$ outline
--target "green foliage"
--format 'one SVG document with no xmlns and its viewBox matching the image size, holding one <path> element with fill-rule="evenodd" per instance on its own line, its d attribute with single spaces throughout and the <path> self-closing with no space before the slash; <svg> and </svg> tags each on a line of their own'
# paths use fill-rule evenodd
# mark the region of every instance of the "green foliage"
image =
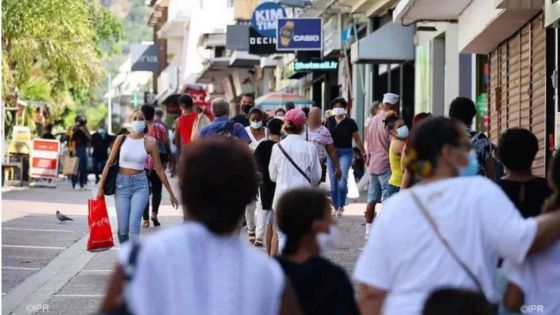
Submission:
<svg viewBox="0 0 560 315">
<path fill-rule="evenodd" d="M 100 105 L 88 107 L 85 111 L 84 115 L 86 118 L 88 122 L 88 127 L 93 130 L 97 129 L 103 125 L 105 124 L 105 120 L 107 116 L 108 110 L 107 105 L 105 104 L 98 104 Z"/>
<path fill-rule="evenodd" d="M 2 69 L 2 90 L 5 98 L 10 97 L 15 89 L 19 89 L 21 97 L 28 100 L 49 102 L 53 121 L 63 125 L 72 120 L 75 113 L 75 105 L 82 106 L 93 102 L 93 93 L 104 78 L 103 60 L 108 60 L 111 55 L 120 51 L 118 42 L 124 38 L 124 32 L 121 23 L 107 10 L 99 5 L 97 1 L 75 0 L 2 0 Z"/>
</svg>

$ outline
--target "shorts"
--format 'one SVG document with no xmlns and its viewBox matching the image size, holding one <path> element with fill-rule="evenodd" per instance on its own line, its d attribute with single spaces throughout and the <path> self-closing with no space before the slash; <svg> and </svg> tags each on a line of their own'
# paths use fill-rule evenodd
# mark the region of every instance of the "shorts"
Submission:
<svg viewBox="0 0 560 315">
<path fill-rule="evenodd" d="M 386 200 L 390 198 L 393 195 L 399 192 L 400 191 L 400 187 L 395 186 L 391 184 L 388 184 L 384 196 L 384 198 L 382 199 Z"/>
<path fill-rule="evenodd" d="M 264 221 L 266 225 L 273 225 L 274 223 L 274 211 L 272 210 L 263 210 L 262 212 L 264 215 Z"/>
<path fill-rule="evenodd" d="M 374 174 L 370 174 L 370 180 L 368 190 L 368 195 L 367 202 L 380 202 L 385 199 L 387 191 L 388 182 L 391 176 L 391 171 L 386 172 L 381 174 L 376 175 Z"/>
</svg>

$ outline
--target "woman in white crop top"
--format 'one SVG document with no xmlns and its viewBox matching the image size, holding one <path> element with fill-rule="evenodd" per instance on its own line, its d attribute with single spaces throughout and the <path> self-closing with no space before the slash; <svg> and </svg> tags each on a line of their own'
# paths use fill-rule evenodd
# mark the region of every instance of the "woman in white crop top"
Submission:
<svg viewBox="0 0 560 315">
<path fill-rule="evenodd" d="M 119 172 L 116 180 L 115 201 L 118 223 L 118 235 L 120 243 L 128 241 L 129 237 L 134 238 L 138 237 L 140 232 L 140 225 L 143 212 L 148 202 L 149 194 L 149 184 L 144 167 L 147 156 L 151 155 L 154 165 L 154 169 L 169 193 L 173 207 L 178 208 L 178 201 L 174 195 L 162 165 L 159 155 L 156 142 L 151 138 L 145 135 L 146 124 L 144 114 L 140 111 L 135 111 L 132 115 L 131 131 L 129 135 L 118 136 L 116 140 L 103 172 L 96 197 L 101 199 L 104 195 L 103 187 L 107 177 L 109 166 L 113 164 L 118 157 L 119 161 Z"/>
</svg>

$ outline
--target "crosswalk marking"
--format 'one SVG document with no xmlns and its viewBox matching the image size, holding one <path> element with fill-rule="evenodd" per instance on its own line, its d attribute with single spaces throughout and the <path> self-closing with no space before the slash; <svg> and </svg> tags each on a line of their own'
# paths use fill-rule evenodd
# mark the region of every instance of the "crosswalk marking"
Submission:
<svg viewBox="0 0 560 315">
<path fill-rule="evenodd" d="M 23 228 L 7 227 L 3 227 L 3 230 L 22 231 L 44 232 L 53 232 L 70 233 L 74 233 L 77 231 L 58 229 L 41 229 Z"/>
<path fill-rule="evenodd" d="M 39 268 L 23 267 L 7 266 L 2 266 L 2 269 L 7 270 L 25 270 L 36 271 L 41 269 Z"/>
<path fill-rule="evenodd" d="M 13 248 L 19 248 L 36 249 L 40 249 L 59 250 L 63 250 L 67 248 L 67 247 L 46 246 L 41 246 L 23 245 L 13 245 L 3 244 L 2 247 Z"/>
</svg>

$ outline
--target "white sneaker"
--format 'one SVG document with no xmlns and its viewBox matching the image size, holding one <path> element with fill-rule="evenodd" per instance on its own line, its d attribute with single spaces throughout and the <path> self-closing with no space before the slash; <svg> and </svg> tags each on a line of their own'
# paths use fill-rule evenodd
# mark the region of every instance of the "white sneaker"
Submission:
<svg viewBox="0 0 560 315">
<path fill-rule="evenodd" d="M 343 208 L 339 208 L 336 212 L 336 214 L 337 218 L 341 218 L 343 214 L 343 210 L 344 212 Z"/>
<path fill-rule="evenodd" d="M 78 187 L 74 187 L 73 190 L 75 191 L 79 191 L 82 189 Z"/>
</svg>

